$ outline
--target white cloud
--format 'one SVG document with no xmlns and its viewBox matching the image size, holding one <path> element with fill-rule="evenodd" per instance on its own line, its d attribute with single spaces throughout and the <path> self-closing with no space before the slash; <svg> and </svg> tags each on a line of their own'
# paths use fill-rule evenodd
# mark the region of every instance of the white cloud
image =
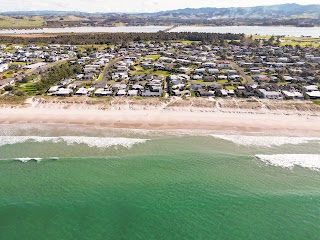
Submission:
<svg viewBox="0 0 320 240">
<path fill-rule="evenodd" d="M 0 0 L 0 7 L 1 11 L 18 11 L 41 10 L 61 10 L 74 11 L 97 12 L 154 12 L 163 10 L 183 8 L 216 7 L 227 7 L 250 6 L 267 5 L 287 3 L 291 3 L 293 2 L 301 4 L 319 4 L 319 0 L 271 0 L 267 1 L 263 0 L 230 0 L 226 1 L 214 0 L 43 0 L 39 1 L 31 0 Z"/>
</svg>

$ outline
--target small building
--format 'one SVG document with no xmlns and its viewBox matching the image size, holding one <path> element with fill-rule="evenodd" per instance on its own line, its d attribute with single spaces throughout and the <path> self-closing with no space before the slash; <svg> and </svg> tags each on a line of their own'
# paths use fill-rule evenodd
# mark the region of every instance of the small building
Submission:
<svg viewBox="0 0 320 240">
<path fill-rule="evenodd" d="M 318 86 L 316 85 L 307 85 L 309 86 L 304 86 L 303 89 L 304 91 L 309 92 L 318 91 Z"/>
<path fill-rule="evenodd" d="M 88 94 L 88 90 L 87 89 L 82 87 L 83 88 L 79 88 L 77 92 L 74 94 L 78 96 L 83 96 Z"/>
<path fill-rule="evenodd" d="M 120 89 L 119 91 L 118 89 L 117 96 L 123 96 L 127 95 L 127 91 L 124 89 Z"/>
<path fill-rule="evenodd" d="M 57 92 L 54 93 L 54 95 L 58 96 L 67 97 L 65 96 L 70 96 L 73 92 L 73 90 L 68 88 L 59 88 Z"/>
<path fill-rule="evenodd" d="M 270 99 L 282 99 L 283 97 L 283 96 L 280 92 L 274 91 L 268 91 L 264 89 L 259 89 L 258 91 L 260 92 L 263 98 Z"/>
<path fill-rule="evenodd" d="M 294 92 L 286 91 L 282 91 L 282 92 L 285 97 L 285 98 L 290 99 L 299 100 L 303 100 L 304 98 L 303 94 L 299 92 L 295 91 Z"/>
<path fill-rule="evenodd" d="M 138 96 L 138 90 L 128 90 L 128 96 Z"/>
<path fill-rule="evenodd" d="M 156 92 L 152 92 L 149 90 L 146 90 L 142 91 L 142 96 L 145 97 L 161 97 L 162 93 L 162 91 Z"/>
<path fill-rule="evenodd" d="M 0 67 L 0 73 L 4 73 L 3 72 L 8 70 L 9 69 L 9 65 L 7 64 L 1 64 Z"/>
<path fill-rule="evenodd" d="M 200 89 L 197 91 L 197 95 L 201 96 L 202 97 L 211 97 L 215 96 L 215 91 L 209 91 L 204 89 Z"/>
<path fill-rule="evenodd" d="M 320 99 L 320 91 L 312 91 L 310 92 L 306 92 L 306 94 L 309 98 L 313 100 Z"/>
<path fill-rule="evenodd" d="M 111 91 L 106 90 L 103 88 L 98 88 L 95 92 L 95 96 L 113 96 L 113 92 Z"/>
</svg>

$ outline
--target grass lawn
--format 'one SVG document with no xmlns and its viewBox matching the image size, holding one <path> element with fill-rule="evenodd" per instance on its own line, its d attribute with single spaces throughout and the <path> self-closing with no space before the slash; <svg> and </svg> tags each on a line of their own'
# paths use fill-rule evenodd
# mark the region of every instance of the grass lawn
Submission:
<svg viewBox="0 0 320 240">
<path fill-rule="evenodd" d="M 317 101 L 313 101 L 315 104 L 320 105 L 320 100 L 315 100 Z"/>
<path fill-rule="evenodd" d="M 3 76 L 6 76 L 4 77 L 9 78 L 13 76 L 13 73 L 10 74 L 9 72 L 5 72 L 4 74 L 3 72 Z M 11 72 L 12 72 L 12 71 L 11 70 Z"/>
<path fill-rule="evenodd" d="M 228 80 L 218 80 L 218 83 L 228 83 Z"/>
<path fill-rule="evenodd" d="M 320 43 L 315 41 L 285 41 L 280 43 L 281 46 L 289 45 L 293 46 L 300 45 L 302 47 L 310 46 L 315 48 L 320 47 Z"/>
<path fill-rule="evenodd" d="M 193 43 L 200 43 L 200 41 L 194 41 L 188 40 L 185 40 L 181 41 L 173 41 L 171 42 L 176 42 L 181 43 L 187 45 L 189 45 Z"/>
<path fill-rule="evenodd" d="M 146 75 L 149 74 L 153 72 L 153 68 L 148 69 L 144 69 L 140 66 L 135 66 L 135 71 L 130 71 L 131 76 L 142 74 Z"/>
<path fill-rule="evenodd" d="M 12 62 L 12 65 L 26 65 L 26 62 Z"/>
<path fill-rule="evenodd" d="M 192 80 L 192 83 L 201 84 L 209 85 L 217 83 L 215 82 L 206 82 L 202 80 Z"/>
<path fill-rule="evenodd" d="M 235 90 L 237 88 L 234 86 L 226 86 L 225 89 L 228 90 Z"/>
<path fill-rule="evenodd" d="M 148 55 L 144 58 L 149 58 L 154 60 L 155 61 L 157 60 L 162 56 L 158 55 Z"/>
<path fill-rule="evenodd" d="M 167 71 L 159 70 L 155 71 L 152 73 L 152 74 L 156 76 L 161 76 L 161 75 L 166 77 L 170 75 L 171 73 Z"/>
</svg>

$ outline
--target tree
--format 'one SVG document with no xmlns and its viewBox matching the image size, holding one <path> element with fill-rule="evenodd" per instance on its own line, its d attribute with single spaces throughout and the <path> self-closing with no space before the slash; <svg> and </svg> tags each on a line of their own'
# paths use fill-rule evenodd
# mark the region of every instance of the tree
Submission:
<svg viewBox="0 0 320 240">
<path fill-rule="evenodd" d="M 13 90 L 13 86 L 9 85 L 8 85 L 4 87 L 4 90 L 7 91 L 12 91 Z"/>
</svg>

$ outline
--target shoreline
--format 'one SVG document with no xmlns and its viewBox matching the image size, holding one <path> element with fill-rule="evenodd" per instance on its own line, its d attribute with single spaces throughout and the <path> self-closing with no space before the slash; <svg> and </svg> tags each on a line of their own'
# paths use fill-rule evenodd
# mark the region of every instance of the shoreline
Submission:
<svg viewBox="0 0 320 240">
<path fill-rule="evenodd" d="M 174 106 L 168 107 L 168 104 L 162 103 L 162 105 L 141 105 L 111 104 L 107 106 L 73 103 L 69 104 L 63 103 L 47 103 L 35 105 L 29 104 L 29 106 L 7 106 L 0 108 L 0 125 L 13 125 L 26 124 L 71 126 L 96 127 L 108 129 L 116 129 L 170 131 L 192 131 L 196 132 L 211 131 L 219 133 L 253 134 L 262 135 L 289 136 L 320 137 L 320 112 L 306 112 L 279 110 L 235 109 L 229 108 L 221 109 L 204 107 L 180 106 Z"/>
</svg>

